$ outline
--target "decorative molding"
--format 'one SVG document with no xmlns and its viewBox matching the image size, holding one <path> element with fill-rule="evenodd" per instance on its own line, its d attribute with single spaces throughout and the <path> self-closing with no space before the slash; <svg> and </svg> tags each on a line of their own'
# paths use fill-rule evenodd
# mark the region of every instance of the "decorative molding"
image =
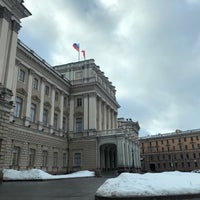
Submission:
<svg viewBox="0 0 200 200">
<path fill-rule="evenodd" d="M 59 107 L 57 107 L 59 106 L 55 107 L 55 111 L 60 112 L 61 111 Z"/>
<path fill-rule="evenodd" d="M 17 93 L 18 93 L 22 95 L 27 96 L 27 92 L 23 89 L 25 88 L 18 88 L 16 89 Z"/>
<path fill-rule="evenodd" d="M 32 98 L 32 100 L 38 102 L 36 103 L 40 103 L 40 99 L 37 95 L 33 95 Z"/>
<path fill-rule="evenodd" d="M 12 15 L 10 11 L 5 7 L 0 6 L 0 18 L 3 18 L 9 22 L 11 21 L 11 19 Z"/>
<path fill-rule="evenodd" d="M 47 101 L 45 103 L 44 101 L 44 106 L 48 108 L 51 108 L 51 104 Z"/>
<path fill-rule="evenodd" d="M 74 113 L 74 116 L 77 117 L 82 117 L 83 116 L 83 112 L 78 111 Z"/>
</svg>

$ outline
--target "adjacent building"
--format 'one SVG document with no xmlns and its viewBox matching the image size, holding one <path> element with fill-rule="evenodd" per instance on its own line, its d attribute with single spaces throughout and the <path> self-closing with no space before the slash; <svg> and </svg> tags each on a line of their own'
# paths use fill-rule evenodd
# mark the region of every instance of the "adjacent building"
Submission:
<svg viewBox="0 0 200 200">
<path fill-rule="evenodd" d="M 171 133 L 154 135 L 140 138 L 140 146 L 141 160 L 142 170 L 147 171 L 155 171 L 159 172 L 166 171 L 172 171 L 176 170 L 183 171 L 191 171 L 200 168 L 200 129 L 190 130 L 186 131 L 176 130 L 175 132 Z"/>
<path fill-rule="evenodd" d="M 116 89 L 109 80 L 95 63 L 93 59 L 56 66 L 50 66 L 49 64 L 17 38 L 18 32 L 20 28 L 20 20 L 32 14 L 23 6 L 23 1 L 15 0 L 0 0 L 0 112 L 0 169 L 7 168 L 22 170 L 34 168 L 38 168 L 53 173 L 65 173 L 71 171 L 90 169 L 88 170 L 97 169 L 106 170 L 140 168 L 140 161 L 138 137 L 138 133 L 140 128 L 138 122 L 134 122 L 130 119 L 118 118 L 118 108 L 120 107 L 116 99 Z"/>
</svg>

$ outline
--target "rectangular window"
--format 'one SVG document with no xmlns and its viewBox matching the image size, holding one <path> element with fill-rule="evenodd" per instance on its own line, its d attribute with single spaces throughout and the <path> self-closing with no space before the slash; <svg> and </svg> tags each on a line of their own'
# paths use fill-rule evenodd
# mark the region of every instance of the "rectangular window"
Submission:
<svg viewBox="0 0 200 200">
<path fill-rule="evenodd" d="M 25 71 L 24 71 L 21 69 L 20 68 L 18 75 L 18 80 L 19 80 L 23 82 L 25 81 Z"/>
<path fill-rule="evenodd" d="M 186 146 L 185 144 L 185 150 L 189 149 L 188 148 L 187 144 Z"/>
<path fill-rule="evenodd" d="M 63 167 L 67 167 L 67 154 L 65 153 L 63 153 Z"/>
<path fill-rule="evenodd" d="M 54 152 L 53 155 L 53 167 L 57 167 L 58 161 L 58 152 Z"/>
<path fill-rule="evenodd" d="M 30 118 L 31 116 L 31 122 L 33 122 L 34 123 L 36 119 L 36 104 L 32 103 L 31 106 L 31 111 L 30 116 L 31 114 Z"/>
<path fill-rule="evenodd" d="M 193 137 L 191 137 L 191 141 L 193 141 Z"/>
<path fill-rule="evenodd" d="M 21 118 L 22 109 L 22 105 L 23 101 L 22 98 L 18 97 L 16 99 L 16 103 L 14 111 L 14 116 L 19 118 L 20 116 Z"/>
<path fill-rule="evenodd" d="M 184 142 L 188 141 L 187 140 L 187 138 L 184 138 Z"/>
<path fill-rule="evenodd" d="M 76 118 L 76 132 L 82 132 L 83 130 L 83 122 L 82 118 Z"/>
<path fill-rule="evenodd" d="M 59 96 L 58 92 L 55 92 L 55 101 L 58 101 L 58 96 Z"/>
<path fill-rule="evenodd" d="M 199 140 L 199 138 L 200 137 L 196 136 L 196 140 Z"/>
<path fill-rule="evenodd" d="M 82 98 L 77 98 L 77 107 L 81 107 L 82 105 Z"/>
<path fill-rule="evenodd" d="M 63 117 L 63 131 L 67 130 L 66 129 L 66 119 L 67 118 Z"/>
<path fill-rule="evenodd" d="M 46 85 L 45 88 L 45 95 L 49 96 L 49 86 Z"/>
<path fill-rule="evenodd" d="M 45 149 L 42 153 L 42 166 L 45 167 L 47 166 L 48 157 L 48 153 Z"/>
<path fill-rule="evenodd" d="M 35 149 L 30 148 L 29 151 L 29 166 L 33 166 L 32 167 L 34 166 L 35 158 Z"/>
<path fill-rule="evenodd" d="M 77 166 L 81 166 L 81 153 L 74 153 L 74 166 L 79 167 Z"/>
<path fill-rule="evenodd" d="M 56 129 L 57 129 L 58 116 L 55 112 L 54 115 L 53 128 Z"/>
<path fill-rule="evenodd" d="M 67 99 L 68 98 L 64 97 L 64 105 L 66 108 L 67 104 Z"/>
<path fill-rule="evenodd" d="M 35 78 L 33 80 L 33 88 L 37 90 L 38 90 L 38 80 L 39 79 Z"/>
<path fill-rule="evenodd" d="M 12 156 L 12 166 L 18 166 L 19 164 L 20 151 L 20 147 L 15 146 L 13 147 Z"/>
<path fill-rule="evenodd" d="M 47 126 L 48 122 L 48 111 L 49 110 L 45 109 L 43 111 L 43 125 L 46 126 Z"/>
</svg>

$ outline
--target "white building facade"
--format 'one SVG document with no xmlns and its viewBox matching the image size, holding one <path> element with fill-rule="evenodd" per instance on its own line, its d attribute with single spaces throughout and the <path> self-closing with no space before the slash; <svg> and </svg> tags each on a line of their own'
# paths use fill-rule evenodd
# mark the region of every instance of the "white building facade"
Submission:
<svg viewBox="0 0 200 200">
<path fill-rule="evenodd" d="M 29 11 L 24 7 L 22 1 L 14 0 L 0 0 L 0 106 L 0 169 L 7 168 L 12 168 L 21 170 L 33 168 L 39 168 L 55 174 L 87 169 L 91 170 L 96 169 L 109 170 L 131 168 L 140 168 L 139 150 L 138 143 L 138 132 L 140 128 L 138 123 L 122 119 L 117 120 L 118 105 L 115 94 L 116 89 L 92 59 L 84 61 L 57 66 L 51 66 L 47 63 L 27 46 L 17 39 L 17 35 L 20 28 L 20 19 L 31 15 Z"/>
</svg>

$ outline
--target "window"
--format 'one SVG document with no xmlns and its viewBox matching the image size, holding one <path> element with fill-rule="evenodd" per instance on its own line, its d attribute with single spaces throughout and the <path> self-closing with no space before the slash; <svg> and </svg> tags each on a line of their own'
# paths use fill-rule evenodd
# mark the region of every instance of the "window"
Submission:
<svg viewBox="0 0 200 200">
<path fill-rule="evenodd" d="M 181 142 L 181 138 L 178 139 L 179 143 Z"/>
<path fill-rule="evenodd" d="M 42 153 L 42 166 L 45 167 L 47 166 L 47 160 L 48 162 L 47 157 L 48 159 L 48 153 L 45 149 Z"/>
<path fill-rule="evenodd" d="M 187 140 L 187 138 L 184 138 L 184 142 L 188 141 Z"/>
<path fill-rule="evenodd" d="M 35 149 L 31 149 L 33 148 L 29 149 L 29 166 L 34 166 L 35 158 Z"/>
<path fill-rule="evenodd" d="M 197 166 L 198 168 L 198 163 L 196 162 L 194 162 L 196 168 Z"/>
<path fill-rule="evenodd" d="M 58 96 L 59 96 L 58 92 L 55 92 L 55 101 L 58 101 Z"/>
<path fill-rule="evenodd" d="M 193 141 L 193 137 L 191 137 L 191 141 Z"/>
<path fill-rule="evenodd" d="M 18 77 L 18 81 L 19 80 L 23 82 L 25 81 L 25 70 L 24 72 L 21 68 L 19 71 Z"/>
<path fill-rule="evenodd" d="M 183 154 L 182 155 L 181 153 L 180 158 L 183 159 Z"/>
<path fill-rule="evenodd" d="M 200 137 L 196 136 L 196 140 L 199 140 L 199 138 Z"/>
<path fill-rule="evenodd" d="M 67 167 L 67 154 L 65 153 L 63 153 L 63 167 Z"/>
<path fill-rule="evenodd" d="M 15 146 L 13 147 L 12 156 L 12 166 L 18 166 L 19 164 L 20 151 L 20 147 Z"/>
<path fill-rule="evenodd" d="M 74 153 L 74 166 L 79 167 L 77 166 L 81 166 L 81 153 Z"/>
<path fill-rule="evenodd" d="M 53 128 L 56 129 L 57 129 L 58 116 L 55 112 L 54 115 Z"/>
<path fill-rule="evenodd" d="M 189 154 L 186 154 L 186 158 L 189 159 Z"/>
<path fill-rule="evenodd" d="M 67 118 L 63 117 L 63 131 L 67 130 L 66 129 L 66 119 Z"/>
<path fill-rule="evenodd" d="M 48 122 L 48 111 L 49 110 L 45 109 L 43 111 L 43 125 L 47 126 Z"/>
<path fill-rule="evenodd" d="M 179 145 L 179 150 L 182 151 L 182 147 L 183 146 Z"/>
<path fill-rule="evenodd" d="M 81 107 L 82 105 L 82 98 L 77 98 L 77 107 Z"/>
<path fill-rule="evenodd" d="M 67 104 L 67 99 L 68 98 L 64 97 L 64 105 L 66 108 Z"/>
<path fill-rule="evenodd" d="M 182 166 L 184 169 L 184 162 L 182 162 Z"/>
<path fill-rule="evenodd" d="M 21 117 L 22 109 L 22 102 L 23 102 L 22 98 L 18 97 L 16 99 L 16 105 L 14 111 L 14 116 L 17 117 Z"/>
<path fill-rule="evenodd" d="M 58 152 L 54 152 L 53 155 L 53 167 L 57 167 L 58 161 Z"/>
<path fill-rule="evenodd" d="M 163 140 L 161 140 L 161 144 L 163 144 Z"/>
<path fill-rule="evenodd" d="M 192 146 L 193 151 L 195 148 L 193 143 Z"/>
<path fill-rule="evenodd" d="M 76 132 L 82 132 L 83 130 L 83 125 L 82 118 L 76 118 Z"/>
<path fill-rule="evenodd" d="M 185 150 L 189 149 L 188 148 L 187 144 L 186 146 L 185 144 Z"/>
<path fill-rule="evenodd" d="M 31 111 L 30 116 L 31 114 L 30 118 L 31 116 L 31 122 L 35 122 L 36 116 L 36 104 L 32 103 L 31 106 Z"/>
<path fill-rule="evenodd" d="M 196 153 L 193 153 L 193 158 L 196 158 Z"/>
<path fill-rule="evenodd" d="M 164 147 L 162 147 L 162 152 L 164 152 Z"/>
<path fill-rule="evenodd" d="M 37 90 L 38 88 L 38 80 L 39 79 L 35 78 L 33 80 L 33 88 Z"/>
<path fill-rule="evenodd" d="M 174 139 L 172 139 L 172 143 L 174 143 Z"/>
<path fill-rule="evenodd" d="M 163 168 L 166 168 L 166 163 L 163 163 Z"/>
<path fill-rule="evenodd" d="M 190 162 L 187 162 L 188 167 L 190 167 Z"/>
<path fill-rule="evenodd" d="M 45 88 L 45 95 L 49 96 L 49 86 L 46 85 Z"/>
</svg>

